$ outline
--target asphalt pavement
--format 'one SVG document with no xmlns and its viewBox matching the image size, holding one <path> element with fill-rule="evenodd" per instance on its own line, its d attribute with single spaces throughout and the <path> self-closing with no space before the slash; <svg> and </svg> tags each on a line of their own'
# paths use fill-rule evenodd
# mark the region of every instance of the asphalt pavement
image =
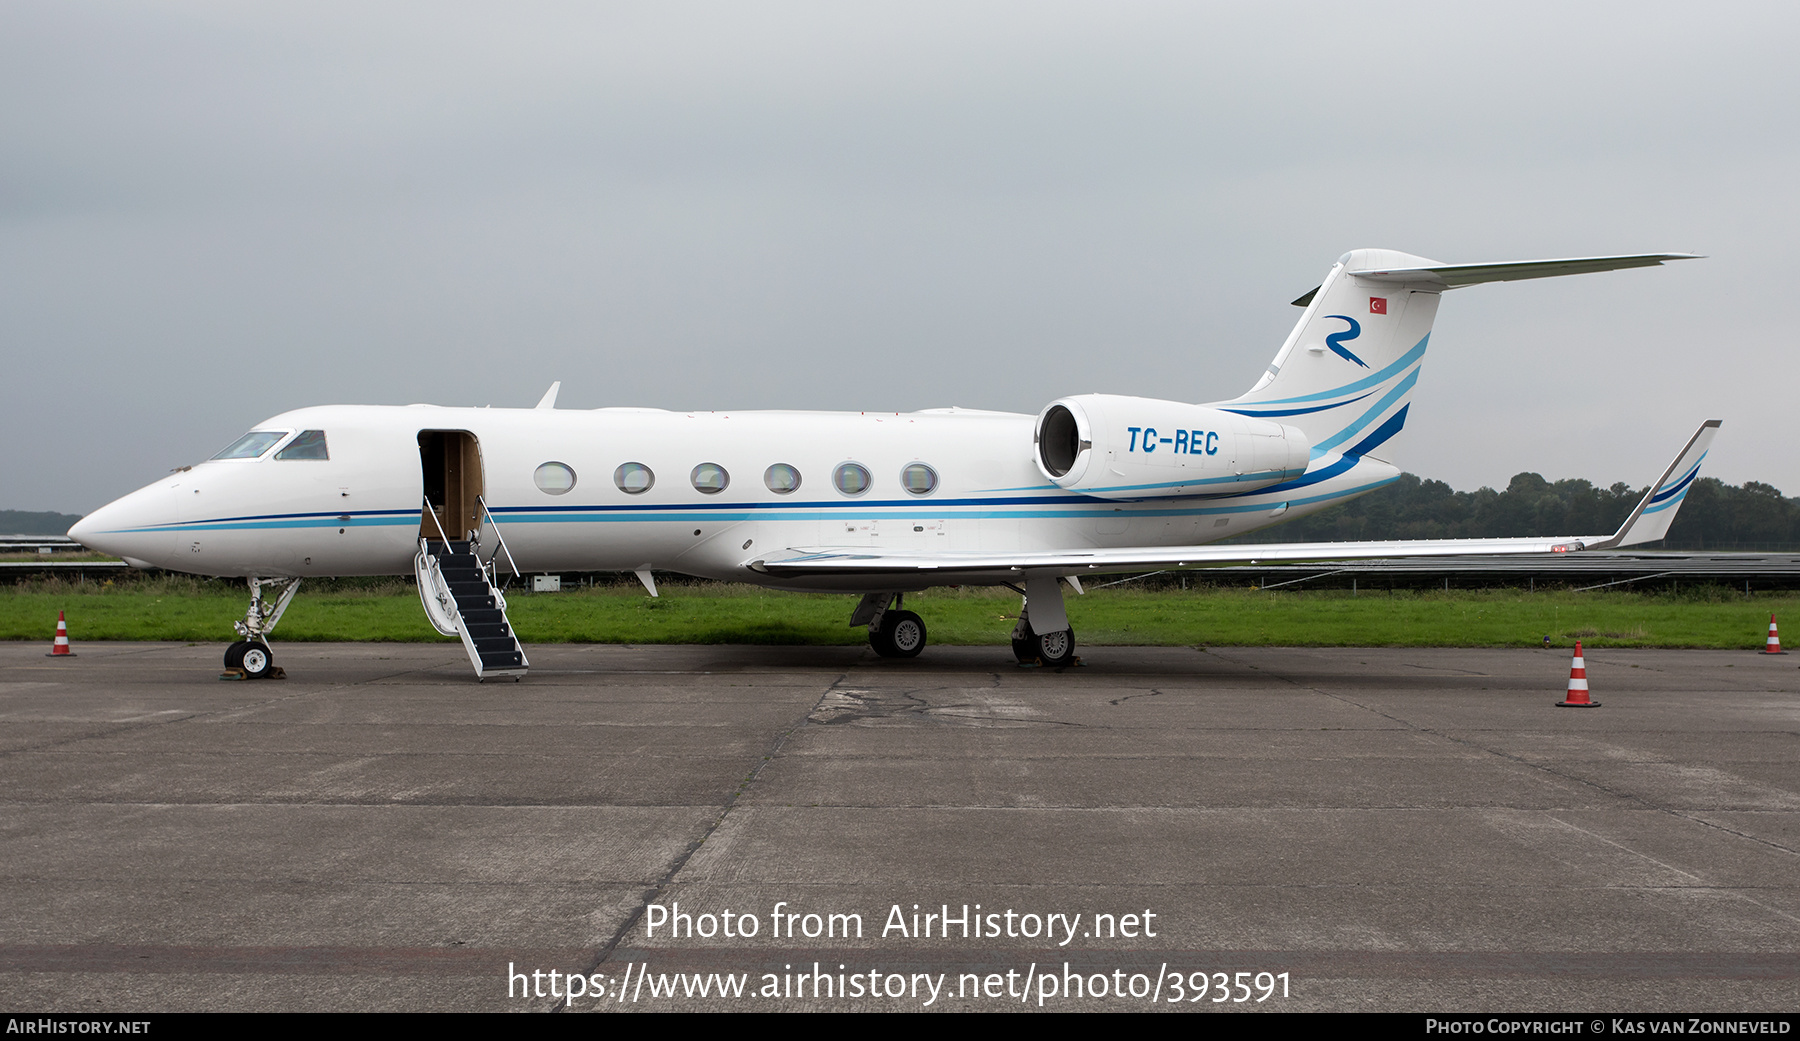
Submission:
<svg viewBox="0 0 1800 1041">
<path fill-rule="evenodd" d="M 1096 648 L 1067 671 L 1018 668 L 1006 649 L 933 647 L 913 661 L 880 660 L 863 648 L 534 645 L 525 681 L 478 684 L 457 645 L 276 644 L 285 680 L 221 681 L 218 646 L 77 642 L 75 659 L 48 659 L 48 644 L 0 643 L 0 1005 L 31 1011 L 326 1010 L 987 1010 L 1796 1011 L 1800 993 L 1800 657 L 1712 651 L 1590 651 L 1586 661 L 1597 709 L 1562 709 L 1569 650 Z"/>
</svg>

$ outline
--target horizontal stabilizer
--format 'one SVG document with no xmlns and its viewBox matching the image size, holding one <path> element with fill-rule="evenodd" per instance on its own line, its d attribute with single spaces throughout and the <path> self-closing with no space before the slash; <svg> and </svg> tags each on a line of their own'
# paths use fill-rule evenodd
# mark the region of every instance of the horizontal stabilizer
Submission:
<svg viewBox="0 0 1800 1041">
<path fill-rule="evenodd" d="M 1436 284 L 1449 288 L 1490 282 L 1529 279 L 1653 266 L 1672 260 L 1699 259 L 1700 255 L 1681 253 L 1650 254 L 1451 265 L 1438 265 L 1352 270 L 1347 273 L 1358 278 L 1379 282 Z"/>
</svg>

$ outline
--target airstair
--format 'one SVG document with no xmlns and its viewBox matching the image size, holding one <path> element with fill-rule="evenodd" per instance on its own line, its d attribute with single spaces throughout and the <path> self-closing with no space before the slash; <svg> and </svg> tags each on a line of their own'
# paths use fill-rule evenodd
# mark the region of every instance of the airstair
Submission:
<svg viewBox="0 0 1800 1041">
<path fill-rule="evenodd" d="M 479 679 L 497 676 L 523 677 L 529 669 L 529 662 L 506 616 L 506 602 L 502 588 L 497 583 L 497 559 L 503 554 L 514 578 L 520 574 L 484 501 L 478 500 L 483 526 L 461 541 L 448 538 L 439 526 L 440 539 L 421 538 L 415 568 L 421 600 L 428 620 L 443 635 L 459 635 Z M 483 554 L 482 535 L 491 531 L 494 545 Z M 437 516 L 427 501 L 426 515 Z"/>
</svg>

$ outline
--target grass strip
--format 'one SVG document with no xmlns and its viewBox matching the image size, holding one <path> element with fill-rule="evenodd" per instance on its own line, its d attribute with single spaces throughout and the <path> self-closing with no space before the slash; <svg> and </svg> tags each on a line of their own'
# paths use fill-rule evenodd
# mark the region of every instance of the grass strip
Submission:
<svg viewBox="0 0 1800 1041">
<path fill-rule="evenodd" d="M 1068 612 L 1081 645 L 1354 646 L 1539 647 L 1547 634 L 1560 647 L 1579 639 L 1590 647 L 1762 648 L 1770 613 L 1800 619 L 1800 594 L 1752 594 L 1716 586 L 1657 593 L 1504 589 L 1436 591 L 1276 591 L 1198 586 L 1189 590 L 1105 589 L 1067 598 Z M 847 626 L 852 597 L 781 593 L 746 585 L 664 583 L 662 598 L 650 599 L 634 583 L 538 595 L 516 590 L 509 596 L 509 615 L 525 643 L 853 645 L 865 641 L 865 632 Z M 179 577 L 161 577 L 116 583 L 47 580 L 0 589 L 0 639 L 51 641 L 58 611 L 67 612 L 72 640 L 225 642 L 248 597 L 241 584 Z M 282 641 L 449 642 L 428 626 L 412 585 L 403 582 L 319 582 L 305 585 L 276 630 Z M 939 589 L 906 596 L 906 606 L 923 616 L 934 644 L 1005 645 L 1020 599 L 1004 589 Z"/>
</svg>

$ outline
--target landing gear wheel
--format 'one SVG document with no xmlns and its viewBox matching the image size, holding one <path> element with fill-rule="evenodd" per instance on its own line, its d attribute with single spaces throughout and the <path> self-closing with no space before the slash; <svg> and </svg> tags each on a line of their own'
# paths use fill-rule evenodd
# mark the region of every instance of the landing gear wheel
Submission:
<svg viewBox="0 0 1800 1041">
<path fill-rule="evenodd" d="M 273 667 L 272 654 L 266 644 L 258 642 L 248 642 L 241 654 L 241 665 L 239 666 L 250 679 L 263 678 L 269 675 Z"/>
<path fill-rule="evenodd" d="M 1017 661 L 1023 664 L 1031 663 L 1037 660 L 1036 642 L 1035 635 L 1029 635 L 1022 637 L 1013 637 L 1011 641 L 1012 649 Z"/>
<path fill-rule="evenodd" d="M 927 631 L 922 619 L 915 613 L 908 611 L 889 611 L 882 616 L 880 628 L 869 633 L 870 645 L 880 657 L 911 658 L 920 654 L 927 642 Z"/>
<path fill-rule="evenodd" d="M 238 669 L 243 667 L 244 652 L 252 644 L 248 641 L 240 640 L 229 645 L 224 654 L 223 664 L 226 669 Z"/>
<path fill-rule="evenodd" d="M 1075 659 L 1075 641 L 1072 628 L 1053 633 L 1036 634 L 1034 638 L 1037 655 L 1045 666 L 1059 668 L 1069 665 Z"/>
<path fill-rule="evenodd" d="M 889 639 L 898 657 L 917 657 L 927 643 L 927 630 L 920 616 L 910 611 L 899 611 L 888 615 L 884 620 L 883 629 L 890 634 Z"/>
</svg>

